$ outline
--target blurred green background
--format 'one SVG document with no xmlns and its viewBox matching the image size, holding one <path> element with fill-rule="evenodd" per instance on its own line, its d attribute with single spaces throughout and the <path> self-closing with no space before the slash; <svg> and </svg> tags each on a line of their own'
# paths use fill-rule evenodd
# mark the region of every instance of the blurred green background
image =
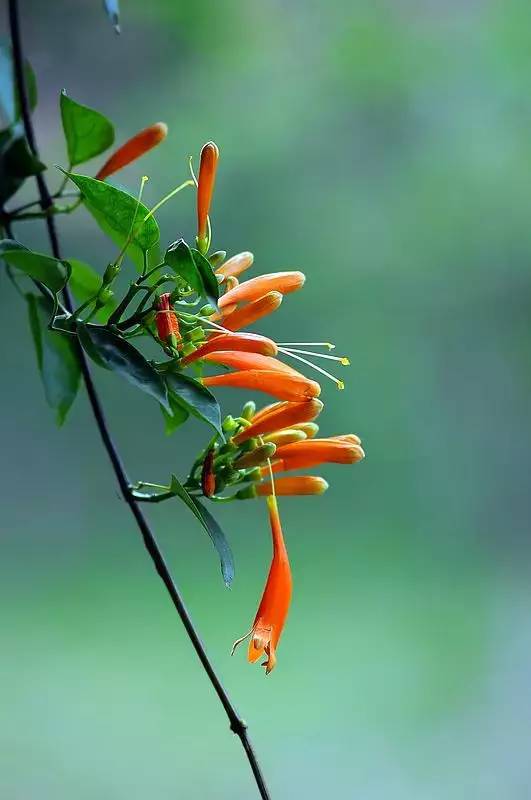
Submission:
<svg viewBox="0 0 531 800">
<path fill-rule="evenodd" d="M 251 248 L 259 271 L 301 267 L 309 277 L 303 293 L 291 296 L 262 329 L 280 340 L 332 339 L 352 360 L 344 393 L 325 385 L 324 435 L 352 431 L 362 435 L 368 458 L 361 465 L 323 469 L 332 487 L 323 498 L 285 499 L 281 510 L 294 573 L 294 601 L 275 672 L 267 679 L 239 653 L 230 659 L 230 643 L 250 627 L 271 552 L 265 510 L 257 501 L 219 512 L 235 553 L 237 574 L 232 592 L 224 589 L 211 543 L 182 506 L 169 503 L 149 513 L 216 666 L 250 728 L 274 797 L 422 800 L 528 798 L 531 779 L 528 748 L 531 701 L 531 613 L 528 464 L 530 438 L 531 342 L 531 7 L 527 1 L 337 0 L 333 2 L 122 0 L 123 36 L 115 38 L 97 0 L 21 0 L 28 54 L 39 77 L 40 102 L 35 117 L 43 157 L 50 164 L 66 164 L 57 107 L 60 88 L 115 120 L 119 141 L 160 118 L 171 126 L 168 142 L 119 177 L 134 192 L 141 174 L 150 174 L 146 197 L 150 204 L 186 177 L 187 157 L 212 137 L 222 151 L 213 215 L 215 244 L 232 253 Z M 44 402 L 23 307 L 5 276 L 0 276 L 3 338 L 1 439 L 2 465 L 0 724 L 0 797 L 18 800 L 181 798 L 231 800 L 256 796 L 248 765 L 141 545 L 136 529 L 116 489 L 83 394 L 59 433 Z M 182 472 L 208 431 L 197 422 L 167 440 L 155 404 L 100 370 L 97 379 L 132 477 L 163 481 L 171 469 Z M 84 211 L 60 222 L 64 251 L 100 268 L 114 251 Z M 182 193 L 159 214 L 165 242 L 194 232 L 193 194 Z M 46 247 L 41 225 L 27 222 L 16 234 L 36 247 Z M 244 394 L 219 390 L 225 409 L 235 411 Z"/>
</svg>

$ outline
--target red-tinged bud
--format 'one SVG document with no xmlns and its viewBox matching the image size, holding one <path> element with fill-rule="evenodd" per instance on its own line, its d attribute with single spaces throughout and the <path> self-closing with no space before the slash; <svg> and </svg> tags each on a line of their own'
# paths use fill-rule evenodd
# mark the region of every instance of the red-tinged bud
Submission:
<svg viewBox="0 0 531 800">
<path fill-rule="evenodd" d="M 219 157 L 219 151 L 217 145 L 213 142 L 207 142 L 203 147 L 201 151 L 198 179 L 197 198 L 197 241 L 198 249 L 203 253 L 207 252 L 209 247 L 208 236 L 208 219 L 215 181 L 217 165 Z"/>
<path fill-rule="evenodd" d="M 294 476 L 292 477 L 286 477 L 276 478 L 274 484 L 274 492 L 277 496 L 314 495 L 318 495 L 324 493 L 328 488 L 328 482 L 321 477 L 315 476 Z M 266 481 L 253 487 L 257 496 L 270 496 L 273 492 L 273 486 L 270 481 Z"/>
<path fill-rule="evenodd" d="M 235 255 L 216 268 L 216 273 L 226 278 L 233 276 L 238 277 L 245 271 L 252 266 L 254 259 L 253 253 L 246 251 Z"/>
<path fill-rule="evenodd" d="M 155 321 L 159 338 L 162 342 L 170 344 L 175 347 L 177 342 L 180 338 L 180 333 L 178 320 L 177 316 L 170 303 L 170 293 L 163 293 L 159 298 L 156 305 L 157 309 Z"/>
<path fill-rule="evenodd" d="M 277 291 L 284 295 L 299 289 L 304 285 L 305 279 L 305 275 L 299 271 L 286 271 L 261 275 L 244 282 L 235 288 L 229 291 L 221 297 L 218 304 L 220 309 L 224 308 L 232 304 L 244 301 L 255 301 L 271 291 Z"/>
<path fill-rule="evenodd" d="M 142 156 L 161 142 L 166 138 L 168 130 L 167 125 L 161 121 L 141 131 L 135 135 L 114 152 L 97 173 L 95 177 L 99 180 L 103 180 Z"/>
<path fill-rule="evenodd" d="M 215 494 L 216 486 L 216 477 L 213 470 L 214 456 L 214 450 L 210 449 L 206 455 L 203 464 L 201 474 L 201 485 L 204 496 L 211 497 Z"/>
</svg>

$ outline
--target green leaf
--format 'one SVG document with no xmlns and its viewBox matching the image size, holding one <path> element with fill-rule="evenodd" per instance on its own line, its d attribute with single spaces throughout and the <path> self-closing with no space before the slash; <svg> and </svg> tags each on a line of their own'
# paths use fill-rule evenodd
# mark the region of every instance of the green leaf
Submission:
<svg viewBox="0 0 531 800">
<path fill-rule="evenodd" d="M 38 253 L 27 249 L 14 240 L 5 239 L 0 242 L 0 257 L 35 280 L 42 282 L 55 294 L 61 291 L 68 281 L 71 270 L 69 263 L 44 254 Z"/>
<path fill-rule="evenodd" d="M 78 323 L 77 328 L 81 344 L 89 356 L 99 365 L 117 373 L 130 383 L 146 393 L 154 397 L 166 409 L 171 412 L 164 381 L 147 359 L 126 340 L 104 327 Z"/>
<path fill-rule="evenodd" d="M 195 264 L 201 276 L 204 289 L 203 294 L 212 305 L 216 308 L 219 297 L 219 283 L 210 263 L 197 249 L 192 248 L 191 251 Z"/>
<path fill-rule="evenodd" d="M 26 295 L 30 325 L 37 356 L 37 361 L 44 388 L 45 396 L 49 406 L 56 411 L 56 420 L 58 425 L 62 425 L 78 391 L 80 379 L 80 369 L 75 337 L 59 333 L 49 329 L 48 325 L 53 313 L 53 303 L 45 298 L 31 294 Z"/>
<path fill-rule="evenodd" d="M 234 562 L 232 553 L 230 547 L 223 531 L 215 519 L 200 502 L 197 498 L 191 496 L 182 485 L 174 474 L 171 478 L 170 490 L 184 502 L 200 522 L 209 535 L 217 551 L 220 558 L 221 570 L 223 578 L 227 587 L 230 586 L 234 578 Z"/>
<path fill-rule="evenodd" d="M 106 182 L 100 181 L 90 177 L 70 173 L 64 172 L 80 190 L 87 208 L 104 232 L 120 247 L 124 246 L 134 222 L 134 231 L 127 252 L 138 267 L 143 268 L 144 254 L 159 243 L 160 236 L 159 226 L 153 216 L 142 222 L 148 212 L 147 207 L 138 201 L 136 197 Z"/>
<path fill-rule="evenodd" d="M 171 414 L 168 412 L 161 406 L 161 410 L 165 421 L 165 433 L 168 437 L 175 432 L 189 417 L 189 413 L 184 406 L 179 403 L 171 392 L 168 393 L 168 398 L 171 409 Z"/>
<path fill-rule="evenodd" d="M 104 0 L 104 6 L 110 21 L 113 26 L 116 33 L 119 34 L 120 32 L 119 15 L 119 4 L 118 0 Z"/>
<path fill-rule="evenodd" d="M 20 188 L 27 177 L 36 175 L 45 169 L 45 165 L 33 155 L 24 136 L 20 134 L 13 134 L 8 130 L 0 133 L 0 205 L 4 204 Z"/>
<path fill-rule="evenodd" d="M 21 118 L 20 104 L 16 87 L 12 54 L 12 48 L 6 44 L 0 44 L 0 131 L 12 126 Z M 24 68 L 28 97 L 31 110 L 37 106 L 37 89 L 35 75 L 29 63 L 25 61 Z"/>
<path fill-rule="evenodd" d="M 179 404 L 192 414 L 208 423 L 224 438 L 221 426 L 221 414 L 218 402 L 211 392 L 199 382 L 188 376 L 178 373 L 166 373 L 166 383 L 169 395 L 173 401 Z"/>
<path fill-rule="evenodd" d="M 71 99 L 63 89 L 60 98 L 60 108 L 63 128 L 66 140 L 69 162 L 72 167 L 83 163 L 103 152 L 113 144 L 115 136 L 114 128 L 111 122 L 102 114 Z"/>
<path fill-rule="evenodd" d="M 196 250 L 190 248 L 184 240 L 180 239 L 172 244 L 166 252 L 164 262 L 177 274 L 185 280 L 192 289 L 205 298 L 216 308 L 219 297 L 219 284 L 209 261 Z"/>
<path fill-rule="evenodd" d="M 69 285 L 77 301 L 82 303 L 97 294 L 102 285 L 102 278 L 92 267 L 85 263 L 76 259 L 70 259 L 68 260 L 72 270 L 69 282 Z M 112 298 L 98 312 L 95 318 L 101 321 L 106 321 L 111 312 L 116 308 L 116 302 Z"/>
</svg>

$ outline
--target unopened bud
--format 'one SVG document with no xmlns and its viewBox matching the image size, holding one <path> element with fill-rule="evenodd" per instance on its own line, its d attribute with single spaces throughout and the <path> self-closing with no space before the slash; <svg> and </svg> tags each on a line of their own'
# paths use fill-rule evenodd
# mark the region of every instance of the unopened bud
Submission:
<svg viewBox="0 0 531 800">
<path fill-rule="evenodd" d="M 96 305 L 101 308 L 111 301 L 114 296 L 114 292 L 110 289 L 104 286 L 100 290 L 97 297 Z"/>
<path fill-rule="evenodd" d="M 216 309 L 210 304 L 205 304 L 199 311 L 199 315 L 202 316 L 210 316 L 215 313 L 216 313 Z"/>
<path fill-rule="evenodd" d="M 209 260 L 211 265 L 214 270 L 221 264 L 222 264 L 226 257 L 226 251 L 219 250 L 213 253 L 209 256 Z"/>
<path fill-rule="evenodd" d="M 114 263 L 110 263 L 107 267 L 104 273 L 102 281 L 103 285 L 110 285 L 116 278 L 120 271 L 120 266 Z"/>
<path fill-rule="evenodd" d="M 234 461 L 234 467 L 241 469 L 252 467 L 259 466 L 267 462 L 274 454 L 276 450 L 276 445 L 272 443 L 266 443 L 268 444 L 261 445 L 252 451 L 245 453 Z"/>
<path fill-rule="evenodd" d="M 222 424 L 222 428 L 223 432 L 229 434 L 235 431 L 238 426 L 238 424 L 230 414 L 224 420 Z"/>
<path fill-rule="evenodd" d="M 243 419 L 250 421 L 253 417 L 256 411 L 256 405 L 254 401 L 249 401 L 245 403 L 245 404 L 242 410 L 242 414 L 241 415 Z"/>
<path fill-rule="evenodd" d="M 207 253 L 210 245 L 208 233 L 208 219 L 215 181 L 217 165 L 219 157 L 219 151 L 217 145 L 213 142 L 207 142 L 203 147 L 201 151 L 198 179 L 197 196 L 197 236 L 196 240 L 199 251 L 203 254 Z"/>
<path fill-rule="evenodd" d="M 236 494 L 236 498 L 240 500 L 251 499 L 256 498 L 256 490 L 255 486 L 251 485 L 239 490 Z"/>
</svg>

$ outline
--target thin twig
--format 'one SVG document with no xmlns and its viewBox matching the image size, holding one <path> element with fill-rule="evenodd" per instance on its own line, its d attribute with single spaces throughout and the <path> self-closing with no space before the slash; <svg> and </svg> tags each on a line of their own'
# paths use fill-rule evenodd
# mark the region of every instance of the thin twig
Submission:
<svg viewBox="0 0 531 800">
<path fill-rule="evenodd" d="M 215 671 L 189 615 L 179 590 L 175 583 L 149 524 L 130 490 L 130 482 L 116 446 L 112 438 L 105 416 L 85 355 L 78 344 L 78 357 L 83 378 L 94 417 L 121 492 L 134 517 L 154 566 L 165 586 L 198 657 L 228 717 L 231 729 L 240 739 L 250 764 L 262 800 L 270 800 L 270 796 L 255 753 L 247 733 L 247 725 L 237 712 Z M 24 62 L 17 0 L 9 0 L 9 22 L 14 61 L 15 75 L 25 133 L 31 150 L 37 158 L 38 152 L 32 122 L 23 66 Z M 45 219 L 52 253 L 57 258 L 61 258 L 59 241 L 54 216 L 49 214 Z M 42 210 L 48 209 L 53 203 L 45 178 L 40 173 L 36 178 Z M 66 287 L 64 293 L 65 306 L 72 313 L 72 300 Z"/>
</svg>

